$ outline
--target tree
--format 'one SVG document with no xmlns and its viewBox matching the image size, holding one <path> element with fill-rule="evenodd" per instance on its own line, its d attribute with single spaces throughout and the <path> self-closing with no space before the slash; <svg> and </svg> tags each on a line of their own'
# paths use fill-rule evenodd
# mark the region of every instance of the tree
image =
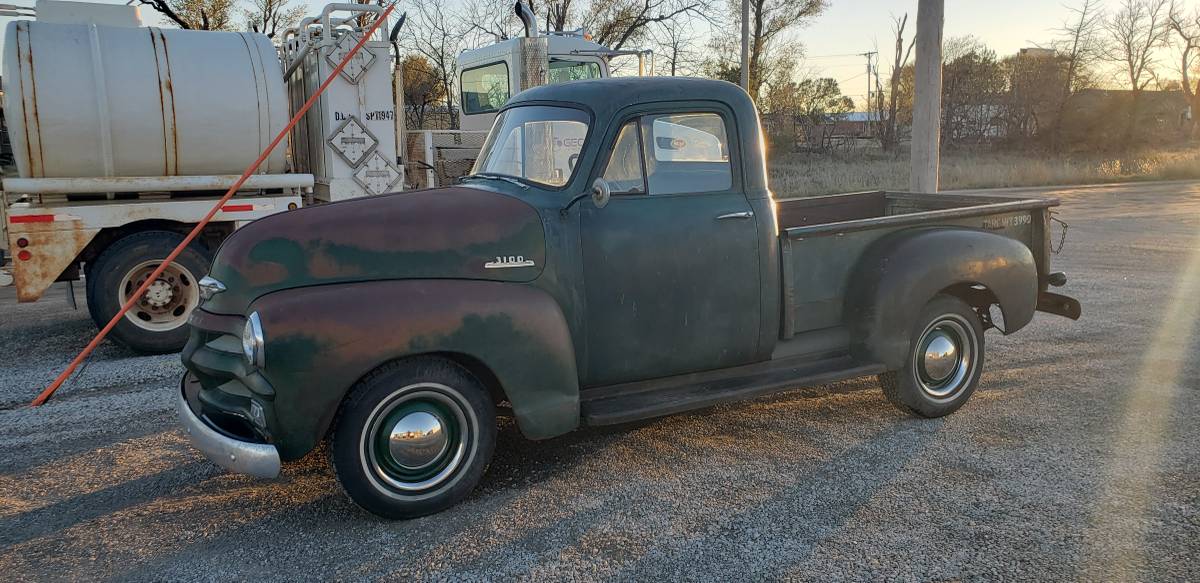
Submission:
<svg viewBox="0 0 1200 583">
<path fill-rule="evenodd" d="M 1059 37 L 1054 44 L 1054 48 L 1066 64 L 1065 74 L 1059 80 L 1059 97 L 1049 137 L 1051 149 L 1056 151 L 1062 148 L 1062 136 L 1066 118 L 1067 105 L 1074 94 L 1090 85 L 1092 67 L 1102 55 L 1102 48 L 1100 30 L 1104 23 L 1104 15 L 1099 6 L 1097 0 L 1084 0 L 1076 7 L 1068 7 L 1073 16 L 1059 30 Z"/>
<path fill-rule="evenodd" d="M 693 75 L 703 59 L 697 54 L 696 47 L 698 36 L 688 22 L 660 24 L 653 29 L 652 37 L 658 49 L 656 53 L 662 57 L 662 66 L 661 73 L 671 76 L 683 75 L 688 76 Z"/>
<path fill-rule="evenodd" d="M 450 127 L 457 127 L 458 121 L 453 89 L 457 74 L 457 55 L 465 48 L 464 43 L 471 26 L 470 19 L 457 17 L 447 6 L 447 0 L 413 0 L 408 10 L 408 18 L 402 44 L 408 51 L 425 58 L 437 79 L 448 115 Z"/>
<path fill-rule="evenodd" d="M 894 47 L 893 62 L 890 74 L 887 101 L 886 115 L 881 115 L 881 126 L 879 134 L 879 139 L 884 150 L 892 151 L 899 142 L 899 121 L 898 116 L 901 104 L 902 75 L 908 64 L 915 42 L 915 38 L 909 41 L 906 49 L 904 35 L 908 18 L 907 13 L 900 17 L 895 19 L 893 28 L 894 36 Z M 879 101 L 878 108 L 882 114 L 884 110 L 883 102 L 884 96 L 882 88 L 877 87 L 877 93 Z M 905 109 L 911 113 L 911 98 Z"/>
<path fill-rule="evenodd" d="M 749 3 L 749 93 L 753 96 L 757 96 L 764 80 L 771 78 L 771 58 L 767 56 L 783 50 L 780 45 L 788 43 L 783 34 L 791 29 L 807 24 L 828 6 L 827 0 L 743 0 Z M 731 0 L 730 4 L 736 16 L 734 22 L 739 26 L 730 28 L 740 30 L 741 15 L 739 0 Z"/>
<path fill-rule="evenodd" d="M 967 141 L 980 142 L 992 135 L 1000 117 L 1000 103 L 1007 86 L 1007 80 L 1004 72 L 997 60 L 995 52 L 984 45 L 976 37 L 961 37 L 947 40 L 944 44 L 943 58 L 945 62 L 943 69 L 942 102 L 942 140 L 947 143 Z"/>
<path fill-rule="evenodd" d="M 1007 57 L 1000 63 L 1009 88 L 1003 100 L 1003 119 L 1006 137 L 1014 144 L 1027 144 L 1037 138 L 1048 138 L 1053 141 L 1062 129 L 1061 121 L 1068 96 L 1064 96 L 1062 88 L 1067 85 L 1071 75 L 1071 58 L 1051 50 L 1042 51 L 1030 50 Z M 1072 91 L 1077 91 L 1079 87 L 1072 85 Z"/>
<path fill-rule="evenodd" d="M 764 93 L 760 101 L 764 119 L 772 141 L 794 144 L 802 134 L 807 136 L 810 146 L 818 146 L 813 143 L 832 134 L 832 127 L 822 133 L 812 131 L 819 126 L 827 126 L 833 121 L 854 109 L 853 100 L 842 93 L 837 80 L 830 78 L 808 77 L 795 81 L 795 60 L 787 59 L 770 83 L 764 83 Z M 821 142 L 820 147 L 828 146 Z"/>
<path fill-rule="evenodd" d="M 420 55 L 406 55 L 400 64 L 403 74 L 402 83 L 407 127 L 414 128 L 423 128 L 427 111 L 434 105 L 445 98 L 445 89 L 438 72 L 428 59 Z"/>
<path fill-rule="evenodd" d="M 462 5 L 463 14 L 469 16 L 462 18 L 467 29 L 463 48 L 468 50 L 493 44 L 502 40 L 518 36 L 522 28 L 514 12 L 512 3 L 493 0 L 465 0 Z"/>
<path fill-rule="evenodd" d="M 1200 6 L 1196 7 L 1192 13 L 1186 15 L 1181 5 L 1173 3 L 1169 12 L 1168 29 L 1173 32 L 1180 58 L 1178 71 L 1181 77 L 1180 85 L 1188 100 L 1192 113 L 1191 126 L 1189 136 L 1195 138 L 1198 127 L 1196 117 L 1200 115 L 1200 74 L 1194 81 L 1191 75 L 1200 65 Z"/>
<path fill-rule="evenodd" d="M 263 34 L 272 39 L 280 31 L 296 25 L 305 12 L 305 5 L 290 5 L 292 0 L 250 0 L 252 6 L 242 10 L 246 23 L 245 29 Z"/>
<path fill-rule="evenodd" d="M 234 0 L 138 0 L 138 4 L 147 6 L 163 15 L 181 28 L 199 30 L 234 30 L 233 18 Z"/>
<path fill-rule="evenodd" d="M 668 25 L 686 16 L 707 18 L 706 13 L 709 7 L 709 0 L 593 0 L 587 10 L 583 23 L 583 27 L 591 31 L 594 41 L 615 50 L 621 49 L 631 42 L 645 40 L 653 25 Z M 568 3 L 563 6 L 563 16 L 555 15 L 558 22 L 566 22 Z"/>
<path fill-rule="evenodd" d="M 792 81 L 777 83 L 770 87 L 763 106 L 770 112 L 784 113 L 802 122 L 813 124 L 825 123 L 853 111 L 853 99 L 843 94 L 837 81 L 831 78 L 806 78 L 798 82 Z"/>
<path fill-rule="evenodd" d="M 1132 95 L 1123 143 L 1126 147 L 1131 146 L 1137 120 L 1142 93 L 1156 77 L 1156 66 L 1155 51 L 1166 43 L 1170 30 L 1167 25 L 1170 11 L 1167 0 L 1123 0 L 1120 8 L 1104 26 L 1107 32 L 1109 44 L 1105 52 L 1106 58 L 1120 66 Z"/>
</svg>

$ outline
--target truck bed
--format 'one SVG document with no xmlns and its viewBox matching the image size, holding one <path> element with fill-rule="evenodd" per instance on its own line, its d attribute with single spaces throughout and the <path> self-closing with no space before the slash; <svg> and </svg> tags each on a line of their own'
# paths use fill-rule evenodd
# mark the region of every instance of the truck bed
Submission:
<svg viewBox="0 0 1200 583">
<path fill-rule="evenodd" d="M 842 304 L 851 270 L 865 250 L 880 237 L 901 229 L 916 227 L 956 226 L 982 229 L 1016 239 L 1030 248 L 1037 263 L 1041 289 L 1045 290 L 1049 255 L 1049 209 L 1060 204 L 1056 198 L 1021 198 L 990 195 L 922 194 L 899 192 L 873 191 L 817 197 L 777 200 L 776 212 L 780 237 L 784 310 L 780 338 L 787 340 L 798 334 L 816 332 L 825 337 L 838 337 L 836 330 L 842 322 Z"/>
</svg>

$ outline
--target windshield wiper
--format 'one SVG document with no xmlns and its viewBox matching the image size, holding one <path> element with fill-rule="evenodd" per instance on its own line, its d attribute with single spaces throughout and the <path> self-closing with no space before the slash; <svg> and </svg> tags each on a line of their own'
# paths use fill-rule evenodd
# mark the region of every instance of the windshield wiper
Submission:
<svg viewBox="0 0 1200 583">
<path fill-rule="evenodd" d="M 476 179 L 476 178 L 481 179 L 500 180 L 514 184 L 524 189 L 528 189 L 529 186 L 514 178 L 507 176 L 491 173 L 476 173 L 463 176 L 459 180 Z"/>
</svg>

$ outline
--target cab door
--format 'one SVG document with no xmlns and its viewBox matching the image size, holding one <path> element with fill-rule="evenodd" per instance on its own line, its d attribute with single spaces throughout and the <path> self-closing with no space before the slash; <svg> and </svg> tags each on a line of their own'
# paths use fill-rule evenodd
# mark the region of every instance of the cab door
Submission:
<svg viewBox="0 0 1200 583">
<path fill-rule="evenodd" d="M 587 358 L 584 384 L 596 386 L 748 364 L 755 359 L 760 325 L 760 284 L 757 224 L 742 189 L 736 148 L 731 143 L 731 116 L 719 110 L 699 110 L 643 114 L 625 121 L 611 141 L 601 178 L 609 182 L 613 195 L 604 209 L 585 204 L 580 218 L 585 283 Z"/>
</svg>

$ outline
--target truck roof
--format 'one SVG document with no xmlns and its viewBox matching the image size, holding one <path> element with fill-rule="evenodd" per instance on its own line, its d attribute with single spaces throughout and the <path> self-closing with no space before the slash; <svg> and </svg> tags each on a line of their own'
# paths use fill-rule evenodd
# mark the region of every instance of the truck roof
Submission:
<svg viewBox="0 0 1200 583">
<path fill-rule="evenodd" d="M 510 100 L 506 108 L 528 101 L 563 101 L 580 103 L 591 109 L 599 120 L 605 120 L 618 111 L 630 105 L 660 101 L 700 100 L 721 102 L 731 108 L 738 119 L 738 124 L 747 127 L 757 126 L 757 121 L 754 106 L 747 93 L 738 86 L 729 82 L 716 80 L 678 77 L 611 77 L 601 79 L 574 81 L 531 88 L 518 94 Z"/>
</svg>

